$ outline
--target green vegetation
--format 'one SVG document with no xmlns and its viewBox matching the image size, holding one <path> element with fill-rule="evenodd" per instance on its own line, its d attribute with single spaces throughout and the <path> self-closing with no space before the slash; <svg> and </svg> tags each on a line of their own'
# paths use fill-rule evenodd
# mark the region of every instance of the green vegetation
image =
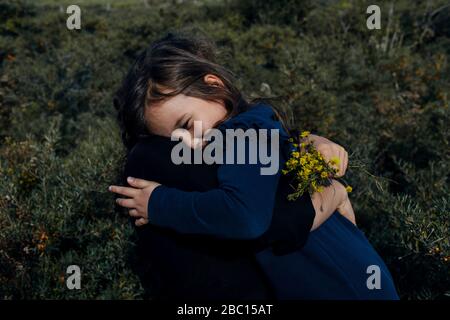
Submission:
<svg viewBox="0 0 450 320">
<path fill-rule="evenodd" d="M 294 117 L 297 125 L 330 138 L 346 147 L 353 158 L 378 178 L 370 178 L 359 170 L 350 170 L 347 181 L 355 188 L 351 196 L 359 224 L 390 268 L 403 299 L 438 299 L 450 295 L 450 203 L 449 195 L 450 149 L 449 145 L 450 101 L 450 10 L 445 0 L 429 1 L 381 1 L 382 30 L 367 30 L 365 20 L 368 3 L 363 1 L 262 1 L 146 1 L 79 1 L 82 11 L 82 30 L 69 31 L 66 27 L 66 14 L 55 1 L 46 0 L 41 2 L 4 0 L 0 2 L 0 298 L 134 299 L 142 297 L 142 290 L 129 265 L 133 247 L 132 230 L 126 217 L 115 208 L 112 196 L 105 189 L 118 178 L 124 155 L 112 105 L 112 95 L 137 52 L 169 29 L 194 27 L 206 33 L 218 43 L 223 61 L 239 78 L 239 85 L 248 97 L 263 95 L 279 98 L 277 104 Z M 66 266 L 78 264 L 83 272 L 81 290 L 67 290 L 64 281 Z"/>
</svg>

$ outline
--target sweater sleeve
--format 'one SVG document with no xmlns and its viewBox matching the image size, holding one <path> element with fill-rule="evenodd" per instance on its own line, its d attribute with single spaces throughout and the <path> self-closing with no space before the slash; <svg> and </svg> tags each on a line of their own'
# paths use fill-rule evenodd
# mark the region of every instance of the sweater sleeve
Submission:
<svg viewBox="0 0 450 320">
<path fill-rule="evenodd" d="M 153 192 L 148 203 L 148 210 L 149 222 L 159 226 L 171 228 L 181 233 L 214 235 L 221 238 L 242 239 L 253 239 L 258 237 L 268 230 L 271 222 L 278 182 L 280 175 L 280 169 L 274 174 L 265 175 L 261 174 L 261 170 L 264 166 L 258 158 L 255 164 L 247 160 L 250 149 L 250 143 L 255 142 L 250 139 L 244 139 L 246 159 L 245 164 L 238 164 L 235 157 L 232 164 L 225 163 L 219 166 L 217 171 L 219 184 L 217 188 L 202 192 L 188 192 L 162 185 L 157 187 Z M 280 130 L 279 122 L 272 119 L 273 113 L 266 108 L 249 111 L 226 122 L 222 129 L 246 129 L 255 128 L 276 129 Z M 271 150 L 270 139 L 267 139 L 267 150 Z M 234 155 L 237 156 L 237 143 L 234 149 Z M 279 148 L 271 151 L 279 154 Z M 227 147 L 224 152 L 226 159 Z"/>
</svg>

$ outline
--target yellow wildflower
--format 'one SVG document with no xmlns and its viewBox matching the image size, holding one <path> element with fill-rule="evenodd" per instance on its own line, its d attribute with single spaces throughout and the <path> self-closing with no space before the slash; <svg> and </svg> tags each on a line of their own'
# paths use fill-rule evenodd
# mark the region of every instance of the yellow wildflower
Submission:
<svg viewBox="0 0 450 320">
<path fill-rule="evenodd" d="M 334 165 L 338 165 L 340 161 L 339 158 L 335 157 L 332 157 L 330 160 L 330 164 Z"/>
<path fill-rule="evenodd" d="M 324 158 L 317 150 L 312 142 L 311 142 L 306 139 L 299 143 L 294 143 L 295 139 L 290 138 L 289 141 L 292 142 L 292 148 L 290 157 L 286 162 L 285 167 L 282 171 L 283 174 L 292 174 L 293 178 L 291 186 L 296 191 L 288 196 L 288 200 L 294 200 L 300 196 L 305 192 L 322 192 L 328 183 L 329 178 L 334 177 L 336 173 L 337 169 L 336 165 L 339 165 L 340 161 L 339 157 L 334 157 L 329 160 Z M 298 138 L 305 138 L 311 133 L 308 131 L 304 131 L 300 133 Z M 352 187 L 346 187 L 347 192 L 352 192 Z"/>
<path fill-rule="evenodd" d="M 310 133 L 309 131 L 303 131 L 300 136 L 303 138 L 307 137 Z"/>
</svg>

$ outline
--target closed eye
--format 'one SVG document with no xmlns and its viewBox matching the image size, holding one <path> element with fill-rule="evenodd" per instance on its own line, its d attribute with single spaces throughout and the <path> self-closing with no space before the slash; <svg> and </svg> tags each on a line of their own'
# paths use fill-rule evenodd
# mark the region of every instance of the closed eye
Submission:
<svg viewBox="0 0 450 320">
<path fill-rule="evenodd" d="M 191 118 L 188 118 L 183 124 L 181 127 L 182 128 L 188 130 L 190 127 L 190 122 Z"/>
</svg>

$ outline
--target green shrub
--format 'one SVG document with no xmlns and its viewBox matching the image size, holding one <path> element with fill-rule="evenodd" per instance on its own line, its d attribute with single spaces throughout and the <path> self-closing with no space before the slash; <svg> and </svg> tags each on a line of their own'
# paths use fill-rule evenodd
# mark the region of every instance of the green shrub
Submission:
<svg viewBox="0 0 450 320">
<path fill-rule="evenodd" d="M 358 222 L 391 270 L 402 299 L 438 299 L 450 295 L 449 190 L 449 167 L 450 35 L 444 21 L 450 14 L 443 1 L 436 1 L 428 8 L 425 2 L 396 1 L 394 7 L 382 5 L 382 30 L 369 31 L 365 25 L 367 3 L 362 1 L 228 1 L 228 5 L 214 1 L 186 1 L 180 4 L 153 1 L 149 9 L 138 1 L 112 1 L 111 10 L 106 9 L 106 1 L 94 1 L 93 5 L 82 4 L 82 31 L 68 31 L 65 27 L 66 15 L 54 1 L 46 0 L 44 6 L 25 1 L 3 1 L 0 5 L 0 201 L 0 298 L 114 298 L 121 299 L 142 298 L 142 290 L 129 264 L 133 254 L 133 233 L 126 217 L 117 212 L 107 186 L 117 180 L 124 157 L 111 100 L 112 94 L 137 52 L 166 30 L 188 26 L 205 32 L 218 43 L 224 63 L 238 75 L 240 87 L 248 97 L 271 96 L 277 105 L 293 117 L 293 124 L 319 133 L 345 146 L 351 155 L 351 165 L 363 165 L 374 177 L 350 168 L 347 180 L 355 188 L 352 197 Z M 65 267 L 77 263 L 82 269 L 82 291 L 67 290 L 65 286 Z"/>
</svg>

